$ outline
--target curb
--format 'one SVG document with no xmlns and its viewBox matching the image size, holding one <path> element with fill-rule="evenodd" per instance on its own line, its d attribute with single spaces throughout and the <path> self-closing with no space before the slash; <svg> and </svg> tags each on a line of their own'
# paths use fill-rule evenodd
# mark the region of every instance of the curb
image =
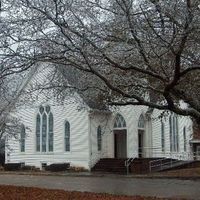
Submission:
<svg viewBox="0 0 200 200">
<path fill-rule="evenodd" d="M 24 172 L 0 172 L 0 176 L 3 175 L 17 175 L 34 176 L 52 176 L 69 177 L 89 177 L 93 178 L 97 177 L 108 178 L 125 178 L 142 179 L 172 179 L 189 180 L 200 180 L 200 176 L 165 176 L 147 175 L 127 175 L 109 174 L 90 174 L 72 173 L 42 173 Z"/>
</svg>

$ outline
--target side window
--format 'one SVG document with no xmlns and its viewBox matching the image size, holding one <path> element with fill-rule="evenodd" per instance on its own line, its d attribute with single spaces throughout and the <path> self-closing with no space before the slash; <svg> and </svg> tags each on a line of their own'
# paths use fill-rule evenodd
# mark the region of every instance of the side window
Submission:
<svg viewBox="0 0 200 200">
<path fill-rule="evenodd" d="M 64 132 L 65 136 L 64 138 L 65 142 L 65 151 L 70 151 L 70 124 L 67 120 L 65 123 L 65 134 Z"/>
<path fill-rule="evenodd" d="M 20 139 L 20 150 L 21 152 L 25 152 L 25 138 L 26 132 L 25 131 L 25 127 L 23 124 L 21 128 Z"/>
<path fill-rule="evenodd" d="M 53 121 L 53 115 L 51 112 L 49 115 L 49 122 L 48 137 L 48 144 L 49 152 L 53 152 L 53 124 L 54 126 Z"/>
<path fill-rule="evenodd" d="M 165 150 L 165 125 L 163 121 L 161 121 L 161 147 L 163 153 Z"/>
<path fill-rule="evenodd" d="M 184 148 L 185 153 L 187 151 L 186 142 L 187 144 L 186 135 L 186 127 L 184 127 L 183 130 L 183 134 Z"/>
<path fill-rule="evenodd" d="M 97 147 L 98 151 L 101 151 L 102 147 L 102 133 L 101 126 L 98 126 L 97 131 Z"/>
<path fill-rule="evenodd" d="M 178 118 L 175 114 L 171 114 L 169 118 L 170 134 L 170 150 L 171 152 L 175 152 L 179 151 L 179 135 L 178 131 L 179 133 L 178 126 Z"/>
</svg>

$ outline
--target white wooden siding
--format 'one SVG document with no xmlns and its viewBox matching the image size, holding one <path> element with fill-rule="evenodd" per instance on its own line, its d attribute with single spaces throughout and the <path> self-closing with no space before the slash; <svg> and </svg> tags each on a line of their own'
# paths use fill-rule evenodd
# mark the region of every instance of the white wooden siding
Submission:
<svg viewBox="0 0 200 200">
<path fill-rule="evenodd" d="M 161 119 L 157 117 L 161 114 L 161 111 L 155 110 L 154 111 L 152 117 L 152 126 L 153 142 L 153 146 L 152 146 L 154 150 L 153 156 L 156 157 L 161 157 L 170 156 L 170 154 L 172 154 L 171 156 L 177 158 L 183 159 L 187 159 L 187 156 L 183 156 L 187 154 L 186 153 L 190 153 L 191 150 L 189 144 L 190 137 L 192 134 L 192 122 L 190 118 L 189 117 L 179 116 L 178 117 L 178 129 L 179 151 L 177 152 L 171 153 L 170 151 L 170 138 L 169 119 L 169 115 L 162 119 L 165 125 L 165 135 L 164 133 L 165 139 L 165 150 L 166 151 L 162 152 L 161 143 Z M 186 127 L 186 142 L 187 140 L 186 147 L 187 151 L 185 153 L 184 151 L 183 129 L 183 128 Z"/>
<path fill-rule="evenodd" d="M 80 166 L 88 168 L 89 157 L 88 136 L 88 122 L 87 118 L 88 114 L 87 111 L 78 111 L 76 105 L 70 105 L 60 106 L 51 106 L 51 112 L 53 113 L 54 121 L 54 151 L 47 153 L 40 152 L 36 152 L 36 137 L 35 133 L 37 109 L 24 109 L 18 111 L 18 116 L 20 116 L 22 123 L 27 127 L 26 132 L 27 133 L 25 143 L 25 153 L 21 153 L 20 150 L 19 141 L 14 142 L 9 140 L 10 146 L 14 149 L 10 153 L 10 157 L 9 162 L 24 162 L 29 165 L 35 165 L 40 167 L 41 162 L 52 163 L 65 162 L 69 162 L 73 165 Z M 65 120 L 68 120 L 70 124 L 70 152 L 65 152 L 64 145 L 64 124 Z"/>
<path fill-rule="evenodd" d="M 6 162 L 24 162 L 28 165 L 34 165 L 41 168 L 41 162 L 44 162 L 48 164 L 53 163 L 70 162 L 72 166 L 80 166 L 89 169 L 89 151 L 88 128 L 88 110 L 80 110 L 76 109 L 80 106 L 77 102 L 76 104 L 76 99 L 69 96 L 69 98 L 65 100 L 64 105 L 60 105 L 54 97 L 53 92 L 48 90 L 48 99 L 45 93 L 37 94 L 37 92 L 33 93 L 32 96 L 35 102 L 31 104 L 30 103 L 26 104 L 20 106 L 15 114 L 17 116 L 20 118 L 22 123 L 27 127 L 26 132 L 27 133 L 25 143 L 25 153 L 20 153 L 19 142 L 13 139 L 8 141 L 8 142 L 12 148 L 12 151 L 6 150 Z M 36 152 L 36 116 L 40 105 L 50 105 L 54 120 L 54 152 L 44 153 Z M 51 71 L 49 68 L 41 67 L 43 68 L 39 68 L 37 75 L 34 76 L 27 87 L 27 91 L 31 86 L 35 86 L 42 83 L 48 76 Z M 68 120 L 70 124 L 70 152 L 65 152 L 64 145 L 64 126 L 65 120 Z M 23 95 L 22 98 L 26 98 Z"/>
<path fill-rule="evenodd" d="M 126 126 L 127 134 L 127 157 L 136 157 L 138 154 L 138 122 L 139 116 L 143 113 L 145 113 L 147 108 L 140 106 L 125 106 L 127 107 L 122 107 L 114 111 L 111 115 L 107 116 L 107 119 L 103 121 L 103 126 L 106 124 L 106 128 L 104 131 L 103 138 L 102 142 L 103 142 L 102 150 L 101 152 L 97 152 L 97 141 L 96 130 L 98 126 L 98 125 L 102 124 L 102 123 L 99 122 L 104 118 L 102 116 L 98 115 L 94 115 L 92 119 L 92 137 L 91 141 L 92 149 L 92 155 L 91 159 L 103 157 L 113 158 L 114 156 L 114 136 L 113 129 L 115 118 L 117 113 L 120 113 L 124 118 L 126 122 L 127 128 Z M 148 145 L 149 141 L 148 134 L 146 131 L 145 136 L 145 145 Z"/>
<path fill-rule="evenodd" d="M 89 121 L 90 119 L 89 127 L 89 131 L 90 149 L 90 164 L 91 168 L 100 158 L 110 157 L 108 155 L 108 150 L 107 135 L 109 135 L 111 131 L 110 130 L 109 124 L 110 120 L 110 114 L 108 113 L 105 114 L 100 112 L 94 112 L 89 115 Z M 98 126 L 101 126 L 102 134 L 102 146 L 101 151 L 98 151 L 97 138 L 97 130 Z"/>
<path fill-rule="evenodd" d="M 13 151 L 6 150 L 6 162 L 25 162 L 26 165 L 34 165 L 40 167 L 42 162 L 49 164 L 53 163 L 70 162 L 72 166 L 80 166 L 89 169 L 101 158 L 107 157 L 112 158 L 114 157 L 114 140 L 113 127 L 116 114 L 119 113 L 123 116 L 126 122 L 127 138 L 127 157 L 138 157 L 138 121 L 141 114 L 145 115 L 144 150 L 144 157 L 162 157 L 170 153 L 169 124 L 168 116 L 164 121 L 165 125 L 165 151 L 162 153 L 161 142 L 161 123 L 159 117 L 162 111 L 154 110 L 152 115 L 146 116 L 147 107 L 141 106 L 126 106 L 116 109 L 111 113 L 95 112 L 89 113 L 89 108 L 77 110 L 82 99 L 75 93 L 73 97 L 69 95 L 69 96 L 62 105 L 57 101 L 52 92 L 48 90 L 48 91 L 38 95 L 35 93 L 31 94 L 35 102 L 27 104 L 21 105 L 15 114 L 20 118 L 22 123 L 27 127 L 26 132 L 27 134 L 25 142 L 25 152 L 21 153 L 20 148 L 19 141 L 12 139 L 7 140 Z M 54 120 L 54 151 L 50 153 L 42 153 L 36 152 L 36 136 L 35 132 L 36 126 L 36 116 L 40 105 L 50 105 Z M 190 151 L 189 140 L 192 133 L 192 123 L 189 117 L 178 117 L 179 129 L 179 151 L 183 152 L 184 143 L 183 138 L 183 128 L 186 127 L 187 150 L 188 154 Z M 43 67 L 38 69 L 38 73 L 34 76 L 27 87 L 27 91 L 32 85 L 36 85 L 45 82 L 51 72 L 51 69 Z M 65 152 L 64 143 L 64 124 L 66 120 L 70 122 L 70 152 Z M 102 128 L 102 150 L 98 152 L 97 145 L 97 128 L 100 124 Z M 45 97 L 48 92 L 48 99 Z M 26 96 L 22 96 L 22 98 L 27 98 Z"/>
</svg>

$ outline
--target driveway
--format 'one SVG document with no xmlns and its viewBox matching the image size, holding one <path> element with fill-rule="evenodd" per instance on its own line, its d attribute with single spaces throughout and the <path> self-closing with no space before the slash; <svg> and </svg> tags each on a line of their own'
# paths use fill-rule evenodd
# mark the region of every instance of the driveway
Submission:
<svg viewBox="0 0 200 200">
<path fill-rule="evenodd" d="M 129 195 L 155 196 L 160 197 L 178 197 L 191 199 L 200 200 L 200 181 L 183 180 L 169 179 L 140 179 L 136 178 L 110 177 L 80 177 L 58 176 L 40 176 L 22 175 L 18 175 L 0 174 L 0 185 L 14 185 L 21 186 L 46 188 L 55 189 L 59 189 L 71 191 L 84 191 L 102 193 L 120 194 Z"/>
</svg>

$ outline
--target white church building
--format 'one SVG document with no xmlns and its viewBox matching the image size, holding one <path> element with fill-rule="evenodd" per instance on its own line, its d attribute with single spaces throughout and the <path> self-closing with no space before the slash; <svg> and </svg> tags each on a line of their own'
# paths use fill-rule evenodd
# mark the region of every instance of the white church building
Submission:
<svg viewBox="0 0 200 200">
<path fill-rule="evenodd" d="M 5 155 L 6 163 L 22 163 L 42 168 L 42 166 L 54 163 L 70 163 L 71 166 L 83 167 L 89 170 L 102 158 L 141 158 L 171 157 L 184 160 L 190 159 L 193 149 L 191 142 L 193 133 L 193 129 L 192 122 L 189 117 L 183 117 L 172 113 L 163 118 L 159 118 L 161 111 L 155 110 L 150 110 L 146 107 L 140 106 L 126 106 L 108 110 L 103 110 L 93 109 L 88 106 L 81 110 L 79 103 L 73 99 L 76 97 L 69 96 L 66 100 L 64 104 L 58 104 L 54 98 L 46 100 L 41 94 L 37 101 L 30 105 L 20 106 L 14 114 L 20 118 L 22 124 L 21 133 L 19 138 L 8 138 L 7 145 L 11 148 L 7 148 Z M 29 83 L 27 80 L 25 86 L 28 87 L 31 82 L 37 82 L 40 75 L 40 71 L 36 72 Z M 197 145 L 199 152 L 200 146 Z"/>
</svg>

